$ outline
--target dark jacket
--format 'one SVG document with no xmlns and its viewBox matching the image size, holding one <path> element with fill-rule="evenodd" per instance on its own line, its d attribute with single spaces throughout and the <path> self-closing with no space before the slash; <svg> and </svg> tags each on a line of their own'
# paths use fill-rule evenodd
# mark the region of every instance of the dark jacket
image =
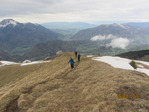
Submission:
<svg viewBox="0 0 149 112">
<path fill-rule="evenodd" d="M 79 53 L 78 57 L 80 60 L 81 55 Z"/>
</svg>

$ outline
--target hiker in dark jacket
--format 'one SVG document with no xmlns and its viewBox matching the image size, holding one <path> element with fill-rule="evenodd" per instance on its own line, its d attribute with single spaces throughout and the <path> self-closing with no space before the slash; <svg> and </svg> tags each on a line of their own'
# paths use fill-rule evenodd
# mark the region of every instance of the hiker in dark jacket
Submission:
<svg viewBox="0 0 149 112">
<path fill-rule="evenodd" d="M 71 57 L 69 61 L 67 62 L 70 63 L 71 67 L 71 69 L 74 69 L 74 64 L 75 62 L 73 58 Z"/>
<path fill-rule="evenodd" d="M 75 57 L 77 57 L 77 52 L 75 50 Z"/>
<path fill-rule="evenodd" d="M 79 52 L 78 57 L 78 62 L 80 62 L 80 58 L 81 56 Z"/>
</svg>

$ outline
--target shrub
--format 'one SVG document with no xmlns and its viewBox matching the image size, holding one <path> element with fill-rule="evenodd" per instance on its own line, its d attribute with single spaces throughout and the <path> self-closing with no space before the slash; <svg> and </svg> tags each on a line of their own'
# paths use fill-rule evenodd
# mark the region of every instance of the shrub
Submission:
<svg viewBox="0 0 149 112">
<path fill-rule="evenodd" d="M 61 56 L 63 52 L 61 50 L 56 52 L 56 56 Z"/>
<path fill-rule="evenodd" d="M 24 60 L 26 61 L 23 61 L 23 63 L 30 63 L 32 61 L 28 60 Z"/>
<path fill-rule="evenodd" d="M 135 69 L 137 69 L 137 65 L 135 61 L 133 59 L 129 64 Z"/>
</svg>

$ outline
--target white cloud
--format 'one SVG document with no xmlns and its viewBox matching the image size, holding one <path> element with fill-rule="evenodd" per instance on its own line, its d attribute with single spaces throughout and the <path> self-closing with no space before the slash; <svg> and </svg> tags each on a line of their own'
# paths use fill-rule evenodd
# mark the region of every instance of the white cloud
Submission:
<svg viewBox="0 0 149 112">
<path fill-rule="evenodd" d="M 116 38 L 112 40 L 110 44 L 107 44 L 107 47 L 111 46 L 113 48 L 117 48 L 126 49 L 126 48 L 129 44 L 130 42 L 131 41 L 126 38 L 118 37 L 120 38 Z"/>
<path fill-rule="evenodd" d="M 115 38 L 117 37 L 111 34 L 108 35 L 102 35 L 104 36 L 100 35 L 97 35 L 91 38 L 90 40 L 93 41 L 99 41 L 106 40 L 110 39 Z"/>
<path fill-rule="evenodd" d="M 106 47 L 118 48 L 123 49 L 127 49 L 125 48 L 129 45 L 130 41 L 130 40 L 126 38 L 120 37 L 110 34 L 108 35 L 102 35 L 104 36 L 100 35 L 97 35 L 91 38 L 90 40 L 93 41 L 97 41 L 110 40 L 111 38 L 111 42 L 107 44 L 106 43 Z"/>
<path fill-rule="evenodd" d="M 108 47 L 117 48 L 123 49 L 126 49 L 127 45 L 128 46 L 130 42 L 131 41 L 126 38 L 120 37 L 118 37 L 114 35 L 110 34 L 108 35 L 103 35 L 103 36 L 101 35 L 97 35 L 91 38 L 90 40 L 93 41 L 100 41 L 107 40 L 111 39 L 111 42 L 105 45 Z"/>
</svg>

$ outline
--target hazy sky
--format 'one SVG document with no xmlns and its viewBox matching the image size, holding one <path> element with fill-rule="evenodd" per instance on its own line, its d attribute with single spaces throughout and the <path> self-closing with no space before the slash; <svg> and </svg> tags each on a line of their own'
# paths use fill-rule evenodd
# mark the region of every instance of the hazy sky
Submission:
<svg viewBox="0 0 149 112">
<path fill-rule="evenodd" d="M 83 21 L 87 22 L 96 21 L 149 21 L 149 0 L 0 0 L 0 20 L 2 20 L 6 18 L 11 18 L 21 22 L 29 22 L 40 23 L 44 22 L 63 21 Z"/>
</svg>

